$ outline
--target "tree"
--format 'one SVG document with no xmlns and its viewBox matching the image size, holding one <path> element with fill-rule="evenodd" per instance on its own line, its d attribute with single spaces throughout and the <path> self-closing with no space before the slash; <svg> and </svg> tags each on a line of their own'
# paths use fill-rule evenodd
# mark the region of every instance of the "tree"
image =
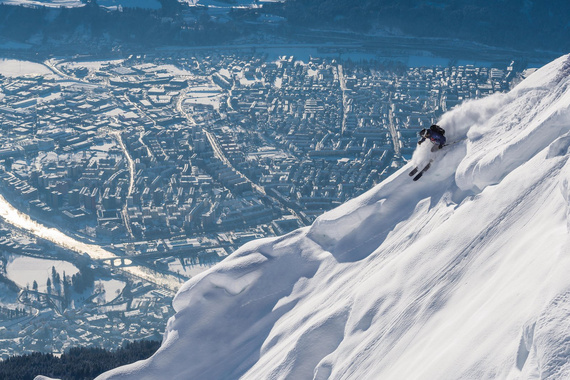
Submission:
<svg viewBox="0 0 570 380">
<path fill-rule="evenodd" d="M 38 285 L 36 280 L 34 280 L 33 283 L 32 288 L 34 291 L 38 291 Z"/>
<path fill-rule="evenodd" d="M 88 348 L 72 348 L 60 357 L 56 357 L 51 354 L 35 353 L 12 357 L 0 362 L 0 379 L 10 379 L 17 380 L 32 379 L 40 373 L 63 379 L 91 379 L 110 369 L 150 357 L 160 346 L 160 341 L 137 341 L 127 344 L 114 351 L 107 351 L 103 349 L 94 347 Z"/>
</svg>

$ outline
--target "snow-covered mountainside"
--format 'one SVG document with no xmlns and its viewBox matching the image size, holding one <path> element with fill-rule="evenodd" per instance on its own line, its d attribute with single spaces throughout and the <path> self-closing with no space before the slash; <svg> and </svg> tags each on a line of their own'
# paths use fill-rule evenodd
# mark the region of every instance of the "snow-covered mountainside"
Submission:
<svg viewBox="0 0 570 380">
<path fill-rule="evenodd" d="M 428 142 L 419 147 L 412 162 L 367 193 L 322 216 L 311 226 L 281 237 L 250 242 L 217 266 L 185 283 L 173 302 L 177 313 L 169 320 L 162 348 L 150 359 L 102 374 L 98 379 L 408 379 L 570 379 L 570 56 L 564 56 L 533 74 L 510 92 L 468 102 L 444 115 L 439 124 L 447 130 L 448 142 L 460 141 L 432 154 Z M 407 174 L 417 164 L 424 165 L 432 159 L 432 168 L 415 183 Z"/>
</svg>

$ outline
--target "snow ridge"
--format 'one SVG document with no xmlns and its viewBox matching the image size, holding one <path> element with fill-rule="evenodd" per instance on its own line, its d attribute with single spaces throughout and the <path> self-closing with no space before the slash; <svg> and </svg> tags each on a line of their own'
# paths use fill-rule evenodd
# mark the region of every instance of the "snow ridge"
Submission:
<svg viewBox="0 0 570 380">
<path fill-rule="evenodd" d="M 162 348 L 150 359 L 104 373 L 97 379 L 180 379 L 199 378 L 222 379 L 498 379 L 570 378 L 570 205 L 570 56 L 562 57 L 536 72 L 509 93 L 469 102 L 445 114 L 439 122 L 450 141 L 463 140 L 432 154 L 427 143 L 417 148 L 412 162 L 365 194 L 319 217 L 313 225 L 281 237 L 248 243 L 217 266 L 185 283 L 173 302 L 177 314 L 169 320 Z M 420 181 L 413 183 L 407 173 L 416 165 L 425 164 L 433 159 L 432 167 Z"/>
</svg>

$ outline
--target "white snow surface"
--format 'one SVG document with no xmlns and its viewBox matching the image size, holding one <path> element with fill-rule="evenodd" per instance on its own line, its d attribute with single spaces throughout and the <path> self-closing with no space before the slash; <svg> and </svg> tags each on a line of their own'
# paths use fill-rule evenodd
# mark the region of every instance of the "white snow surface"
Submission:
<svg viewBox="0 0 570 380">
<path fill-rule="evenodd" d="M 97 380 L 126 379 L 475 379 L 570 379 L 570 56 L 564 56 L 536 72 L 510 92 L 468 102 L 444 115 L 440 121 L 450 142 L 460 141 L 432 154 L 427 143 L 418 148 L 411 163 L 365 194 L 319 217 L 313 225 L 283 236 L 248 243 L 218 265 L 188 281 L 173 300 L 176 313 L 169 321 L 162 346 L 152 358 L 104 373 Z M 432 168 L 415 183 L 407 174 L 417 164 L 424 165 L 433 158 Z"/>
<path fill-rule="evenodd" d="M 50 77 L 53 73 L 45 65 L 29 61 L 9 59 L 0 58 L 0 75 L 8 77 L 17 77 L 29 75 L 42 75 Z"/>
</svg>

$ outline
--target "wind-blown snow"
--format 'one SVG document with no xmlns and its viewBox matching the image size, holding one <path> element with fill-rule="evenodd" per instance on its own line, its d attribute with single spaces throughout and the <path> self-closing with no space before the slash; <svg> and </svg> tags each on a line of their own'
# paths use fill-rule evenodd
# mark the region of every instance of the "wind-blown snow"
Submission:
<svg viewBox="0 0 570 380">
<path fill-rule="evenodd" d="M 432 154 L 427 143 L 419 147 L 411 163 L 368 192 L 319 217 L 313 225 L 284 236 L 249 243 L 215 267 L 185 283 L 173 302 L 177 313 L 169 320 L 162 347 L 151 359 L 115 369 L 97 378 L 102 379 L 447 379 L 570 379 L 570 159 L 570 56 L 564 56 L 538 71 L 509 93 L 467 103 L 442 116 L 439 124 L 447 130 L 448 142 L 460 141 Z M 407 174 L 415 164 L 425 165 L 432 158 L 432 168 L 416 183 Z"/>
</svg>

